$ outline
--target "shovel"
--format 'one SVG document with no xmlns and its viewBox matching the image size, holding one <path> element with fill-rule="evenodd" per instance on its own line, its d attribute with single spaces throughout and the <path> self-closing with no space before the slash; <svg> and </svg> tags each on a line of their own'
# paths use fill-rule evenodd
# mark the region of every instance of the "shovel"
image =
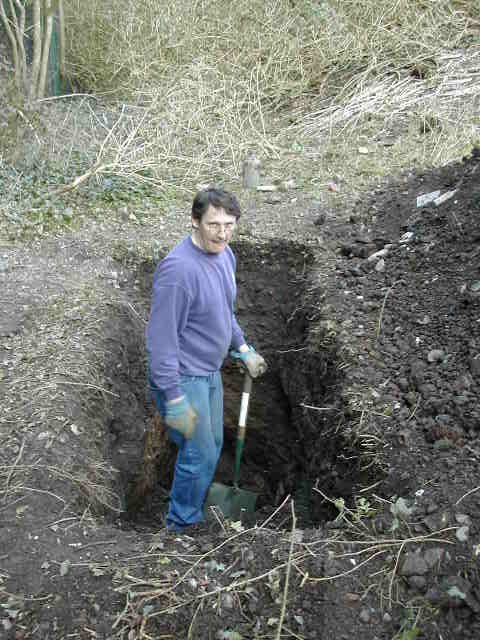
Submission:
<svg viewBox="0 0 480 640">
<path fill-rule="evenodd" d="M 257 494 L 251 491 L 239 488 L 238 484 L 241 460 L 244 444 L 249 401 L 252 387 L 252 377 L 246 372 L 244 377 L 244 381 L 238 426 L 235 457 L 234 476 L 234 481 L 233 486 L 229 486 L 215 482 L 211 484 L 205 503 L 204 509 L 205 514 L 210 506 L 215 506 L 221 510 L 225 518 L 235 520 L 239 519 L 242 511 L 249 513 L 254 513 Z"/>
</svg>

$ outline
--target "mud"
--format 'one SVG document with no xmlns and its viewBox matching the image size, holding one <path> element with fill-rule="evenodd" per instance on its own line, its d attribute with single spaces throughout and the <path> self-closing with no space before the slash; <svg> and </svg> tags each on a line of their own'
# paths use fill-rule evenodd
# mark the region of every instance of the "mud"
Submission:
<svg viewBox="0 0 480 640">
<path fill-rule="evenodd" d="M 2 607 L 0 638 L 139 640 L 146 638 L 215 638 L 230 640 L 285 636 L 316 640 L 332 636 L 341 640 L 476 639 L 480 634 L 479 518 L 480 412 L 478 403 L 480 343 L 480 154 L 476 151 L 461 164 L 385 182 L 345 218 L 305 216 L 294 243 L 282 231 L 282 215 L 266 209 L 279 233 L 275 241 L 237 241 L 240 293 L 238 314 L 249 338 L 269 359 L 270 373 L 255 388 L 241 484 L 258 488 L 264 497 L 253 523 L 233 524 L 216 520 L 183 536 L 169 536 L 161 526 L 172 460 L 154 458 L 155 486 L 126 520 L 115 508 L 117 492 L 123 508 L 142 462 L 144 432 L 152 423 L 152 407 L 146 390 L 143 334 L 154 262 L 116 263 L 101 254 L 86 255 L 85 240 L 58 241 L 24 251 L 4 246 L 2 257 L 13 265 L 3 294 L 8 315 L 1 324 L 4 393 L 1 423 L 0 594 Z M 108 302 L 91 309 L 92 321 L 86 330 L 88 308 L 78 317 L 72 307 L 54 309 L 65 323 L 59 327 L 43 299 L 63 286 L 73 298 L 74 285 L 88 277 L 107 296 L 104 274 L 117 270 Z M 225 453 L 217 477 L 228 482 L 241 378 L 230 364 L 224 371 L 227 401 Z M 86 352 L 85 368 L 96 373 L 94 388 L 75 385 L 62 368 L 70 350 L 69 368 Z M 457 192 L 440 206 L 416 207 L 417 196 L 436 190 Z M 65 340 L 62 360 L 49 359 L 48 344 L 50 339 Z M 25 346 L 33 342 L 47 345 L 32 363 Z M 159 448 L 169 453 L 165 440 L 159 437 Z"/>
<path fill-rule="evenodd" d="M 325 517 L 325 509 L 312 509 L 310 497 L 312 487 L 321 475 L 323 486 L 333 488 L 341 472 L 337 467 L 338 452 L 345 444 L 339 435 L 333 436 L 338 415 L 335 405 L 336 386 L 341 375 L 335 343 L 326 341 L 320 351 L 311 343 L 310 328 L 319 311 L 322 292 L 319 287 L 312 288 L 311 274 L 314 258 L 311 250 L 299 243 L 275 241 L 256 246 L 241 241 L 231 244 L 240 266 L 237 275 L 238 286 L 237 317 L 248 339 L 267 360 L 269 367 L 267 374 L 254 383 L 249 411 L 248 428 L 239 484 L 259 494 L 257 507 L 264 516 L 283 502 L 287 495 L 294 496 L 299 506 L 299 520 L 303 526 L 309 526 Z M 119 375 L 114 377 L 115 387 L 123 389 L 110 424 L 113 463 L 121 472 L 122 491 L 126 494 L 128 518 L 148 526 L 157 526 L 163 522 L 175 457 L 175 448 L 162 433 L 162 426 L 154 422 L 155 437 L 150 436 L 153 406 L 149 397 L 145 375 L 145 356 L 143 350 L 143 333 L 126 326 L 118 329 L 118 340 L 123 346 L 119 359 Z M 236 435 L 242 385 L 242 371 L 227 358 L 222 369 L 225 395 L 225 445 L 214 479 L 225 484 L 232 484 Z M 155 264 L 142 264 L 136 277 L 142 275 L 143 313 L 148 314 L 149 297 Z M 311 442 L 317 443 L 312 451 Z"/>
</svg>

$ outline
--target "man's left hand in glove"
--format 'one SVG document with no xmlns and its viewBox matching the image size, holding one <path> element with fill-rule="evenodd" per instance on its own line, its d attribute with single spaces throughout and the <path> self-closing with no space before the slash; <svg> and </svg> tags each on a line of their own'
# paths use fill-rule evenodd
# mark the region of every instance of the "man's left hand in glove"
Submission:
<svg viewBox="0 0 480 640">
<path fill-rule="evenodd" d="M 230 354 L 232 358 L 239 360 L 244 364 L 249 374 L 252 378 L 256 378 L 264 374 L 268 368 L 265 359 L 259 354 L 255 350 L 252 346 L 246 345 L 242 345 L 238 351 L 231 351 Z"/>
</svg>

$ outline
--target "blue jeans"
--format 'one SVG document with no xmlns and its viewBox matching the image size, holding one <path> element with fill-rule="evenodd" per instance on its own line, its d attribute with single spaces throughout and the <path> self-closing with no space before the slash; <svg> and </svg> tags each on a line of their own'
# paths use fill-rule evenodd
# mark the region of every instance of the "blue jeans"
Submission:
<svg viewBox="0 0 480 640">
<path fill-rule="evenodd" d="M 167 528 L 174 530 L 181 530 L 186 526 L 204 521 L 203 507 L 207 493 L 211 483 L 223 445 L 223 387 L 221 375 L 218 371 L 206 376 L 181 376 L 180 383 L 183 392 L 197 415 L 196 428 L 192 439 L 187 440 L 177 431 L 168 428 L 168 435 L 177 446 L 178 450 L 167 518 Z M 152 395 L 159 412 L 164 416 L 165 400 L 162 393 L 151 384 Z"/>
</svg>

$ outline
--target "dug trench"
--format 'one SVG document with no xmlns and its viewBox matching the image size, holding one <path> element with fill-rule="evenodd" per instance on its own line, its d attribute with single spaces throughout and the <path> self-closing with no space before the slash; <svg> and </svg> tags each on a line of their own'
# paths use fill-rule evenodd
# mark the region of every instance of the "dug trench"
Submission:
<svg viewBox="0 0 480 640">
<path fill-rule="evenodd" d="M 315 275 L 315 259 L 311 248 L 292 242 L 275 241 L 256 245 L 246 242 L 235 242 L 232 246 L 237 258 L 237 318 L 247 338 L 268 361 L 268 373 L 254 382 L 248 417 L 247 432 L 239 485 L 258 494 L 256 517 L 267 516 L 289 495 L 294 499 L 300 524 L 307 527 L 331 518 L 335 511 L 316 489 L 325 494 L 348 498 L 364 474 L 351 461 L 359 458 L 338 428 L 343 418 L 339 389 L 342 377 L 342 364 L 335 337 L 328 333 L 328 322 L 324 323 L 325 331 L 319 331 L 323 296 L 319 280 Z M 116 345 L 122 345 L 112 380 L 119 396 L 109 426 L 112 463 L 120 471 L 120 493 L 124 495 L 126 520 L 137 526 L 157 528 L 163 526 L 176 451 L 153 413 L 154 409 L 147 387 L 143 328 L 126 319 L 127 325 L 117 327 Z M 236 434 L 242 387 L 242 371 L 228 359 L 223 366 L 224 398 L 224 448 L 214 479 L 228 485 L 232 485 Z M 137 267 L 135 279 L 141 292 L 146 319 L 155 264 L 148 262 Z"/>
</svg>

